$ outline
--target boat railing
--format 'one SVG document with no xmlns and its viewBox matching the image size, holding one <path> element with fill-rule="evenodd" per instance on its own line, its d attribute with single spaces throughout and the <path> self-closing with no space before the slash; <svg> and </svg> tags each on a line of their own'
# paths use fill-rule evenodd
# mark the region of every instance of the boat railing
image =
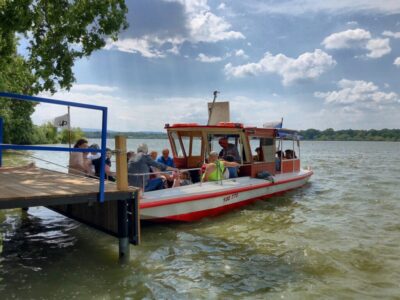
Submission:
<svg viewBox="0 0 400 300">
<path fill-rule="evenodd" d="M 145 176 L 156 175 L 171 174 L 178 173 L 178 180 L 179 178 L 179 174 L 182 173 L 192 171 L 200 171 L 200 184 L 202 183 L 202 179 L 201 181 L 202 175 L 202 168 L 190 168 L 186 169 L 178 169 L 174 171 L 167 171 L 169 170 L 164 171 L 160 171 L 141 173 L 129 173 L 128 171 L 128 175 L 142 177 L 142 187 L 141 187 L 144 193 L 145 181 Z"/>
<path fill-rule="evenodd" d="M 200 186 L 203 182 L 202 178 L 203 176 L 203 168 L 197 168 L 178 169 L 174 171 L 167 171 L 169 170 L 164 171 L 160 171 L 141 173 L 129 173 L 128 171 L 128 176 L 135 176 L 142 177 L 142 185 L 141 187 L 144 192 L 145 180 L 145 176 L 158 175 L 178 173 L 178 174 L 181 173 L 193 171 L 199 171 L 200 173 Z M 223 185 L 223 181 L 228 180 L 230 179 L 227 179 L 223 178 L 223 176 L 220 176 L 220 180 L 217 181 L 222 185 Z M 251 166 L 253 164 L 249 163 L 243 163 L 245 164 L 241 164 L 237 167 Z"/>
<path fill-rule="evenodd" d="M 201 168 L 189 168 L 185 169 L 178 169 L 175 171 L 158 171 L 154 172 L 138 173 L 128 173 L 128 175 L 142 177 L 142 189 L 144 192 L 145 180 L 145 176 L 156 175 L 162 175 L 168 173 L 168 174 L 189 172 L 190 171 L 200 171 L 200 186 L 203 182 L 202 178 L 203 176 L 203 169 Z M 221 178 L 218 182 L 222 185 L 224 180 L 228 180 L 222 177 L 221 175 Z M 250 164 L 241 164 L 243 165 L 239 165 L 239 167 L 243 166 L 252 165 Z"/>
</svg>

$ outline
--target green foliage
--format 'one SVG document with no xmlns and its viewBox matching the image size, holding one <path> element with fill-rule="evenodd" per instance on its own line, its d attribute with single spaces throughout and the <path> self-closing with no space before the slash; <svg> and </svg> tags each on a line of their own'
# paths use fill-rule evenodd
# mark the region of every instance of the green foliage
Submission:
<svg viewBox="0 0 400 300">
<path fill-rule="evenodd" d="M 373 130 L 375 129 L 367 130 L 353 130 L 351 129 L 335 131 L 331 128 L 330 128 L 323 131 L 321 131 L 314 129 L 309 129 L 301 131 L 300 132 L 304 140 L 324 140 L 347 141 L 400 141 L 400 129 L 391 129 Z"/>
<path fill-rule="evenodd" d="M 79 128 L 72 128 L 70 132 L 68 129 L 63 129 L 60 134 L 59 137 L 60 142 L 64 144 L 71 142 L 71 144 L 74 144 L 77 140 L 85 137 L 85 135 L 81 129 Z"/>
<path fill-rule="evenodd" d="M 53 93 L 58 89 L 62 88 L 69 89 L 75 80 L 72 68 L 76 59 L 89 56 L 94 51 L 102 48 L 109 38 L 115 40 L 120 30 L 127 28 L 126 16 L 127 8 L 124 0 L 9 0 L 0 0 L 0 91 L 31 95 L 36 94 L 41 91 L 49 91 Z M 30 119 L 36 103 L 8 100 L 0 97 L 0 116 L 5 120 L 4 139 L 5 143 L 24 144 L 35 143 L 43 138 L 42 133 L 37 132 Z M 17 53 L 17 35 L 26 40 L 29 45 L 22 55 Z"/>
<path fill-rule="evenodd" d="M 31 137 L 33 133 L 33 125 L 31 121 L 30 116 L 34 110 L 34 104 L 29 102 L 21 101 L 14 101 L 3 99 L 0 106 L 0 117 L 2 117 L 4 122 L 4 143 L 27 144 L 32 144 Z"/>
<path fill-rule="evenodd" d="M 29 45 L 27 57 L 25 63 L 33 75 L 35 80 L 32 87 L 34 92 L 45 90 L 55 92 L 57 87 L 69 89 L 74 81 L 72 68 L 76 59 L 91 55 L 93 51 L 104 47 L 108 38 L 116 40 L 120 30 L 127 28 L 128 24 L 125 18 L 127 7 L 124 0 L 49 0 L 0 0 L 0 54 L 9 57 L 23 57 L 16 55 L 15 38 L 16 33 L 23 34 Z"/>
<path fill-rule="evenodd" d="M 47 123 L 40 126 L 34 126 L 34 132 L 32 140 L 34 144 L 53 144 L 58 143 L 60 138 L 59 137 L 57 130 L 57 128 L 50 123 Z"/>
</svg>

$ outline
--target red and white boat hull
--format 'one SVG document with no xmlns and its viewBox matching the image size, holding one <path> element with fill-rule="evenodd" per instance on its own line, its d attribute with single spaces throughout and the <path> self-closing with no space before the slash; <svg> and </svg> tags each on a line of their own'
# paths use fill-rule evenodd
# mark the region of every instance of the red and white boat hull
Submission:
<svg viewBox="0 0 400 300">
<path fill-rule="evenodd" d="M 267 197 L 303 186 L 309 179 L 313 172 L 309 170 L 302 170 L 298 172 L 281 174 L 274 176 L 274 182 L 261 179 L 246 177 L 241 177 L 234 179 L 229 179 L 222 182 L 211 182 L 201 183 L 176 188 L 144 193 L 140 203 L 141 215 L 141 219 L 145 220 L 164 221 L 194 221 L 202 218 L 216 215 Z"/>
</svg>

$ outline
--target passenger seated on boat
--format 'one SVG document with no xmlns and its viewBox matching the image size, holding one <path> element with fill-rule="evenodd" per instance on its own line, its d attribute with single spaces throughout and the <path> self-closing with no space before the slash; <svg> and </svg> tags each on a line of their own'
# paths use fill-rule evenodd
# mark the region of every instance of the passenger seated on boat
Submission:
<svg viewBox="0 0 400 300">
<path fill-rule="evenodd" d="M 237 148 L 234 144 L 228 143 L 228 139 L 225 137 L 223 137 L 219 139 L 219 144 L 222 148 L 220 152 L 219 153 L 219 157 L 222 158 L 226 160 L 227 155 L 231 155 L 234 157 L 234 161 L 238 162 L 239 163 L 241 162 L 241 158 Z"/>
<path fill-rule="evenodd" d="M 296 159 L 297 157 L 294 151 L 290 149 L 286 149 L 288 150 L 285 150 L 285 158 L 288 159 Z"/>
<path fill-rule="evenodd" d="M 153 178 L 155 178 L 160 177 L 158 172 L 160 172 L 161 171 L 157 168 L 152 166 L 150 166 L 150 171 L 151 173 L 155 173 L 157 174 L 152 174 L 148 176 L 152 179 Z M 157 159 L 157 155 L 159 154 L 155 151 L 150 151 L 149 157 L 150 156 L 152 160 L 156 161 Z"/>
<path fill-rule="evenodd" d="M 157 168 L 152 166 L 150 169 L 154 174 L 150 176 L 151 180 L 153 178 L 162 178 L 164 183 L 165 183 L 165 188 L 172 187 L 174 181 L 174 177 L 167 173 L 161 173 L 161 170 Z M 159 162 L 157 158 L 158 154 L 157 151 L 151 151 L 150 153 L 150 157 L 155 161 Z M 166 164 L 165 164 L 165 165 L 169 166 Z"/>
<path fill-rule="evenodd" d="M 142 144 L 138 146 L 137 153 L 134 158 L 131 159 L 128 168 L 128 179 L 129 185 L 138 187 L 143 188 L 145 192 L 160 189 L 164 186 L 162 178 L 158 178 L 150 179 L 149 176 L 150 171 L 150 167 L 155 167 L 163 171 L 179 171 L 175 168 L 173 168 L 157 162 L 152 159 L 148 154 L 148 148 L 146 144 Z"/>
<path fill-rule="evenodd" d="M 158 151 L 154 151 L 154 150 L 149 153 L 151 154 L 149 154 L 151 158 L 155 161 L 157 160 L 158 153 L 156 152 Z"/>
<path fill-rule="evenodd" d="M 90 161 L 91 165 L 91 173 L 94 174 L 95 174 L 95 169 L 93 164 L 93 160 L 94 160 L 100 157 L 102 155 L 98 152 L 90 152 L 89 154 L 88 152 L 87 159 Z M 95 143 L 91 145 L 90 144 L 89 148 L 94 149 L 100 149 L 99 145 Z"/>
<path fill-rule="evenodd" d="M 224 179 L 224 174 L 226 166 L 227 167 L 237 167 L 240 165 L 236 162 L 231 162 L 220 160 L 218 158 L 218 154 L 216 151 L 212 151 L 209 155 L 209 162 L 206 166 L 205 172 L 202 179 L 204 181 L 218 181 Z"/>
<path fill-rule="evenodd" d="M 133 151 L 128 151 L 127 154 L 127 163 L 129 164 L 130 159 L 131 159 L 135 156 L 135 152 Z"/>
<path fill-rule="evenodd" d="M 111 161 L 112 153 L 111 149 L 107 148 L 106 149 L 105 168 L 105 179 L 115 182 L 116 181 L 115 177 L 115 173 L 111 171 Z M 100 177 L 101 159 L 101 155 L 100 157 L 92 160 L 92 165 L 94 166 L 95 172 L 95 176 Z"/>
<path fill-rule="evenodd" d="M 184 171 L 179 173 L 179 177 L 174 180 L 174 183 L 172 187 L 176 187 L 181 186 L 188 185 L 192 184 L 191 177 L 190 179 L 190 174 L 188 172 Z"/>
<path fill-rule="evenodd" d="M 175 167 L 174 161 L 173 160 L 169 155 L 169 149 L 166 148 L 162 150 L 162 156 L 160 156 L 157 160 L 157 162 L 162 163 L 166 165 L 171 167 Z"/>
<path fill-rule="evenodd" d="M 256 151 L 256 155 L 253 156 L 253 160 L 256 161 L 261 161 L 261 149 L 262 148 L 258 147 L 254 150 Z"/>
<path fill-rule="evenodd" d="M 90 152 L 87 157 L 88 159 L 92 160 L 100 157 L 101 154 L 98 152 Z M 95 143 L 89 146 L 89 148 L 94 149 L 98 149 L 96 150 L 100 149 L 99 145 Z"/>
</svg>

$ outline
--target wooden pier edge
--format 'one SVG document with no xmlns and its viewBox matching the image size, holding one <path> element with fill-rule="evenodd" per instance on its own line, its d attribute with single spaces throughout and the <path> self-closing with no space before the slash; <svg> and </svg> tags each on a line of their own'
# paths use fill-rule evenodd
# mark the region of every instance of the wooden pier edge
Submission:
<svg viewBox="0 0 400 300">
<path fill-rule="evenodd" d="M 126 137 L 116 137 L 117 175 L 117 184 L 110 182 L 105 183 L 106 190 L 104 196 L 104 202 L 99 202 L 99 181 L 92 178 L 76 176 L 36 167 L 32 164 L 24 167 L 0 167 L 0 209 L 10 209 L 43 206 L 106 233 L 119 238 L 119 256 L 122 263 L 129 260 L 130 243 L 137 246 L 140 242 L 140 222 L 139 199 L 139 188 L 128 187 L 128 174 L 126 152 Z"/>
<path fill-rule="evenodd" d="M 130 255 L 130 244 L 136 245 L 140 245 L 140 224 L 139 195 L 138 190 L 133 191 L 128 185 L 127 153 L 126 146 L 126 137 L 122 136 L 115 136 L 117 189 L 124 193 L 129 192 L 130 197 L 127 199 L 119 199 L 116 201 L 107 201 L 103 203 L 98 202 L 60 205 L 47 207 L 68 217 L 106 233 L 118 237 L 119 241 L 119 258 L 122 263 L 129 261 Z"/>
</svg>

